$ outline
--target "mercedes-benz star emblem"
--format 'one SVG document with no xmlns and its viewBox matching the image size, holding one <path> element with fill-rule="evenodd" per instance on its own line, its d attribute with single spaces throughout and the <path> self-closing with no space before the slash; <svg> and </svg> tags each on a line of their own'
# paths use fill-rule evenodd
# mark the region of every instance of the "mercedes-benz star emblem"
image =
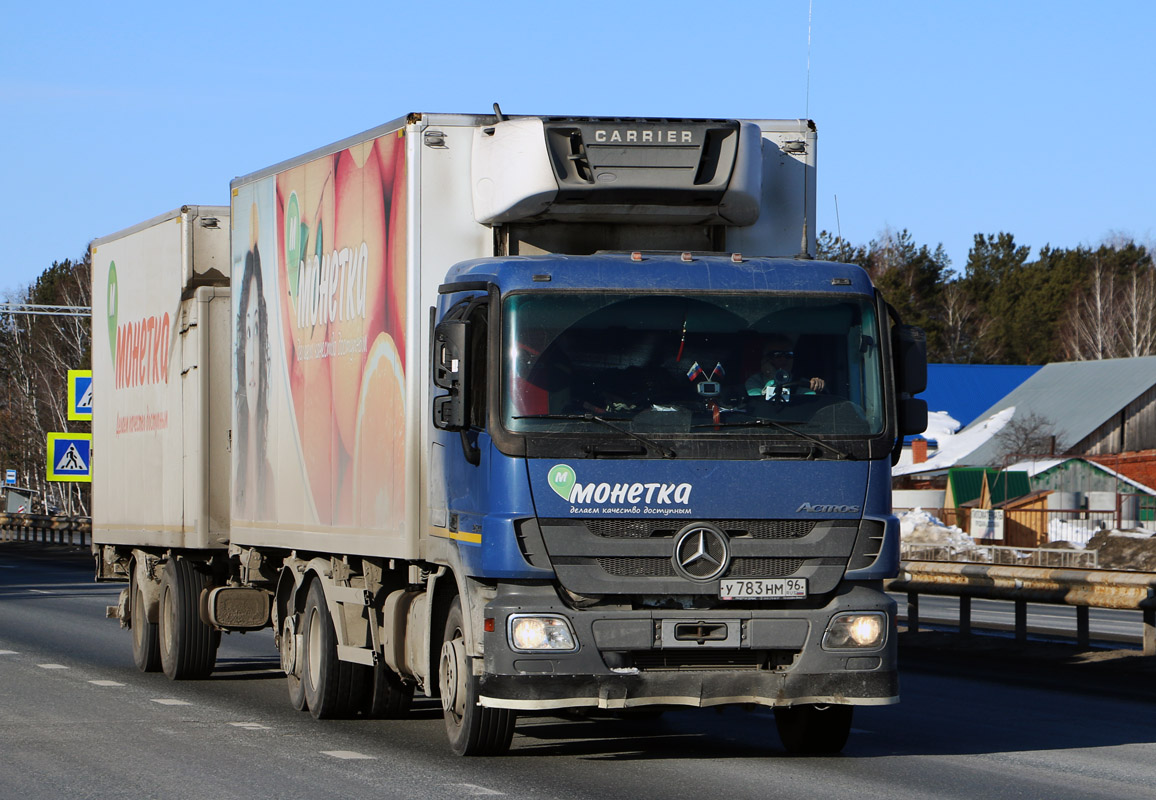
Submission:
<svg viewBox="0 0 1156 800">
<path fill-rule="evenodd" d="M 688 579 L 700 582 L 711 581 L 721 576 L 726 570 L 729 564 L 729 551 L 727 537 L 721 530 L 712 525 L 701 523 L 692 523 L 684 528 L 677 534 L 674 550 L 673 561 L 676 571 Z"/>
</svg>

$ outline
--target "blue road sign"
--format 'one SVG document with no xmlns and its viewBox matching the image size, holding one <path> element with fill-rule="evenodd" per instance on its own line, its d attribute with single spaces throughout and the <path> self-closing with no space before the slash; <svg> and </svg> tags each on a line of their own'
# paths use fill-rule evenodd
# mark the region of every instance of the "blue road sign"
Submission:
<svg viewBox="0 0 1156 800">
<path fill-rule="evenodd" d="M 5 483 L 8 485 L 15 485 L 17 481 L 17 471 L 14 469 L 7 469 L 5 475 Z"/>
<path fill-rule="evenodd" d="M 52 481 L 91 482 L 91 434 L 48 433 L 47 479 Z"/>
<path fill-rule="evenodd" d="M 93 396 L 92 389 L 92 370 L 68 370 L 68 420 L 91 420 Z"/>
</svg>

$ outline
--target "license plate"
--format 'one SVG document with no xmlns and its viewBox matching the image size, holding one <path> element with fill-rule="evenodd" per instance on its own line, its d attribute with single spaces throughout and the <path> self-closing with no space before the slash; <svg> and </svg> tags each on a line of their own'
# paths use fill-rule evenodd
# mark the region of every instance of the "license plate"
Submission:
<svg viewBox="0 0 1156 800">
<path fill-rule="evenodd" d="M 780 578 L 778 579 L 724 579 L 720 581 L 719 597 L 724 600 L 781 599 L 803 598 L 807 597 L 807 578 Z"/>
</svg>

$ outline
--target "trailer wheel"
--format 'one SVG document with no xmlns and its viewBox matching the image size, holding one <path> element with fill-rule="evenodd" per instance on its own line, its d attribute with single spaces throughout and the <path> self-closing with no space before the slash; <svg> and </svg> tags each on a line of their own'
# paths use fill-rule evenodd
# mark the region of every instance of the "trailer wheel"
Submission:
<svg viewBox="0 0 1156 800">
<path fill-rule="evenodd" d="M 398 719 L 408 717 L 410 710 L 415 686 L 404 681 L 380 659 L 373 669 L 371 696 L 366 707 L 367 716 L 377 719 Z"/>
<path fill-rule="evenodd" d="M 360 665 L 340 661 L 337 656 L 336 634 L 320 580 L 314 580 L 310 585 L 303 614 L 303 646 L 301 675 L 305 700 L 310 712 L 316 720 L 349 716 L 356 710 L 359 683 L 355 668 Z"/>
<path fill-rule="evenodd" d="M 504 754 L 509 748 L 516 722 L 516 714 L 512 710 L 483 707 L 479 703 L 479 680 L 472 673 L 470 661 L 465 649 L 463 615 L 460 598 L 455 598 L 448 614 L 439 662 L 439 685 L 444 717 L 451 747 L 456 754 L 464 756 L 490 756 Z"/>
<path fill-rule="evenodd" d="M 221 633 L 200 619 L 199 604 L 200 594 L 207 584 L 207 578 L 197 570 L 193 562 L 183 557 L 173 557 L 167 563 L 162 574 L 160 606 L 158 620 L 161 665 L 165 675 L 174 680 L 205 678 L 213 671 Z"/>
<path fill-rule="evenodd" d="M 141 672 L 155 672 L 161 670 L 161 657 L 157 623 L 150 623 L 147 618 L 142 589 L 134 578 L 130 585 L 130 624 L 134 662 Z"/>
<path fill-rule="evenodd" d="M 852 722 L 854 706 L 833 704 L 824 705 L 808 704 L 786 707 L 778 707 L 774 709 L 776 724 L 783 745 L 791 754 L 808 755 L 836 754 L 842 750 L 848 738 Z"/>
</svg>

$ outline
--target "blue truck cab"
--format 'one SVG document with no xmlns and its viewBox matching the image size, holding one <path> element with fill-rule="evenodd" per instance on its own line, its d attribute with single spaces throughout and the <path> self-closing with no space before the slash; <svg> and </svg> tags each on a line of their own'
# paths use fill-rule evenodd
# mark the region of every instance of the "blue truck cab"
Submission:
<svg viewBox="0 0 1156 800">
<path fill-rule="evenodd" d="M 898 569 L 898 524 L 891 512 L 890 466 L 903 432 L 922 427 L 925 408 L 910 396 L 922 389 L 925 356 L 921 331 L 901 326 L 859 266 L 806 260 L 695 253 L 601 252 L 583 256 L 538 255 L 472 260 L 453 267 L 441 288 L 433 339 L 434 422 L 444 458 L 448 522 L 461 568 L 473 582 L 489 587 L 484 608 L 484 662 L 477 688 L 479 706 L 520 713 L 583 708 L 604 710 L 748 704 L 774 707 L 783 741 L 795 751 L 838 751 L 847 737 L 853 706 L 897 702 L 895 605 L 882 588 Z"/>
</svg>

